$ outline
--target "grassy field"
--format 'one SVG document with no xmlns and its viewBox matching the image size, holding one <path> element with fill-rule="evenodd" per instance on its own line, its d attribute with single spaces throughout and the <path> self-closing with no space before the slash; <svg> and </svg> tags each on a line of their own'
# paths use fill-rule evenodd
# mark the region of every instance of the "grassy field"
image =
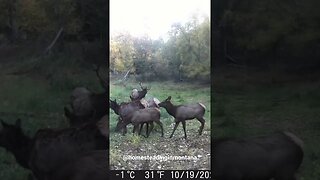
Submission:
<svg viewBox="0 0 320 180">
<path fill-rule="evenodd" d="M 211 121 L 210 112 L 210 86 L 183 83 L 163 82 L 146 82 L 142 84 L 152 88 L 147 93 L 146 99 L 154 96 L 161 101 L 165 99 L 169 96 L 173 96 L 171 102 L 176 105 L 181 104 L 186 104 L 199 102 L 203 103 L 206 107 L 205 117 L 206 121 L 203 133 L 200 137 L 197 133 L 200 126 L 200 122 L 196 120 L 187 121 L 186 125 L 188 140 L 184 139 L 183 129 L 181 123 L 178 127 L 172 139 L 168 138 L 173 130 L 174 122 L 174 118 L 167 113 L 165 109 L 161 108 L 161 121 L 164 127 L 164 137 L 161 137 L 160 128 L 155 124 L 156 131 L 152 131 L 149 138 L 132 134 L 133 125 L 128 125 L 128 133 L 124 136 L 114 131 L 117 121 L 117 116 L 110 108 L 110 168 L 115 170 L 126 169 L 140 170 L 145 169 L 159 170 L 182 169 L 210 169 L 210 125 Z M 130 102 L 129 96 L 133 88 L 139 88 L 138 82 L 128 82 L 125 87 L 113 80 L 110 84 L 110 98 L 115 99 L 119 102 Z M 166 161 L 154 160 L 127 160 L 122 158 L 127 155 L 138 156 L 156 156 L 158 155 L 163 157 L 174 156 L 196 156 L 197 159 L 189 160 L 170 160 Z"/>
<path fill-rule="evenodd" d="M 269 134 L 275 131 L 289 130 L 301 138 L 305 143 L 304 149 L 305 155 L 302 165 L 299 170 L 298 174 L 299 180 L 313 180 L 320 177 L 320 147 L 319 143 L 320 139 L 320 82 L 317 78 L 298 76 L 289 76 L 285 74 L 274 76 L 261 73 L 249 74 L 243 72 L 227 71 L 235 73 L 216 73 L 214 79 L 213 98 L 214 96 L 213 107 L 213 132 L 215 138 L 222 137 L 244 137 Z"/>
<path fill-rule="evenodd" d="M 39 59 L 22 58 L 18 61 L 9 61 L 0 63 L 0 118 L 8 123 L 13 124 L 17 118 L 21 118 L 23 131 L 31 137 L 38 129 L 45 128 L 63 128 L 68 126 L 67 120 L 64 116 L 63 106 L 67 105 L 71 93 L 74 87 L 79 86 L 86 86 L 97 92 L 103 91 L 94 72 L 89 70 L 84 70 L 73 65 L 73 62 L 66 63 L 64 59 L 40 59 L 44 62 L 40 62 Z M 8 179 L 13 180 L 26 180 L 27 176 L 30 172 L 26 170 L 16 163 L 14 156 L 9 152 L 7 152 L 4 148 L 0 147 L 0 179 L 4 180 Z M 22 74 L 12 73 L 26 70 L 34 65 L 34 63 L 39 63 L 33 73 Z"/>
</svg>

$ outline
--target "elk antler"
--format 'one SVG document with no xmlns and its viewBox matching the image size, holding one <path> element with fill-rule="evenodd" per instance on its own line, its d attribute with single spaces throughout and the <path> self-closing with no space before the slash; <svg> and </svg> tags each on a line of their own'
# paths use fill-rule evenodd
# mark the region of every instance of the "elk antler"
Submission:
<svg viewBox="0 0 320 180">
<path fill-rule="evenodd" d="M 152 87 L 148 88 L 147 86 L 145 87 L 143 87 L 141 82 L 139 82 L 139 84 L 142 90 L 150 90 L 151 88 Z"/>
</svg>

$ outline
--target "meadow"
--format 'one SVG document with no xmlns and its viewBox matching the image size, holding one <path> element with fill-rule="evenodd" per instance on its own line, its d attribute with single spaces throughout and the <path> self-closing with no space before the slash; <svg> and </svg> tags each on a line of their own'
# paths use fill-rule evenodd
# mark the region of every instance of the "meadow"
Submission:
<svg viewBox="0 0 320 180">
<path fill-rule="evenodd" d="M 176 105 L 181 104 L 189 104 L 199 102 L 203 103 L 206 107 L 205 116 L 206 123 L 202 135 L 198 136 L 198 130 L 200 126 L 200 122 L 195 119 L 186 121 L 186 127 L 188 139 L 184 139 L 182 124 L 179 125 L 173 137 L 169 138 L 174 126 L 174 118 L 167 113 L 165 109 L 161 108 L 161 115 L 160 119 L 163 124 L 164 130 L 164 137 L 161 137 L 160 128 L 157 124 L 148 138 L 132 134 L 133 125 L 129 124 L 127 133 L 124 137 L 121 133 L 115 131 L 118 116 L 110 108 L 110 169 L 118 170 L 123 169 L 144 170 L 142 169 L 161 170 L 167 170 L 176 169 L 180 170 L 187 169 L 210 169 L 210 137 L 211 133 L 210 130 L 211 118 L 210 85 L 203 85 L 195 83 L 188 83 L 165 81 L 167 82 L 144 82 L 143 86 L 151 87 L 146 96 L 146 99 L 156 97 L 161 101 L 165 100 L 168 96 L 172 96 L 171 102 Z M 133 88 L 140 88 L 137 82 L 130 80 L 124 84 L 114 80 L 110 82 L 110 99 L 116 99 L 118 103 L 130 101 L 130 94 Z M 196 159 L 188 160 L 132 160 L 122 159 L 126 155 L 139 156 L 160 156 L 164 157 L 173 156 L 184 156 L 197 157 Z M 145 134 L 145 127 L 141 133 Z"/>
<path fill-rule="evenodd" d="M 295 134 L 304 141 L 304 159 L 301 166 L 298 171 L 297 175 L 299 180 L 313 180 L 320 177 L 320 148 L 319 144 L 320 136 L 320 85 L 319 74 L 301 75 L 291 75 L 287 73 L 272 74 L 257 72 L 252 73 L 241 70 L 233 69 L 225 69 L 224 71 L 215 73 L 212 92 L 213 98 L 213 130 L 214 138 L 225 137 L 247 137 L 270 134 L 276 131 L 289 131 Z"/>
</svg>

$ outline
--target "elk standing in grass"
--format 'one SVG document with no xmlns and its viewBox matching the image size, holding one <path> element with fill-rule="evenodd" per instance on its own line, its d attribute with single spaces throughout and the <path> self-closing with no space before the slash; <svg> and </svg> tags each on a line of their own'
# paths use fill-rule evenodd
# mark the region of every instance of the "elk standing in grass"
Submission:
<svg viewBox="0 0 320 180">
<path fill-rule="evenodd" d="M 242 180 L 246 179 L 255 180 L 268 180 L 272 179 L 277 180 L 293 180 L 295 179 L 294 175 L 301 163 L 303 158 L 303 141 L 290 132 L 282 132 L 280 133 L 276 133 L 272 135 L 242 139 L 222 139 L 214 140 L 213 150 L 212 151 L 214 156 L 213 161 L 213 169 L 214 167 L 213 179 L 220 180 Z"/>
<path fill-rule="evenodd" d="M 119 125 L 121 124 L 123 120 L 130 119 L 133 112 L 138 110 L 140 109 L 144 109 L 145 107 L 140 101 L 124 102 L 123 101 L 120 105 L 116 102 L 116 98 L 113 102 L 111 99 L 109 99 L 110 107 L 118 116 L 119 114 L 118 122 L 116 127 L 116 131 L 122 130 L 124 135 L 127 131 L 127 130 L 126 126 Z"/>
<path fill-rule="evenodd" d="M 126 121 L 125 120 L 123 125 L 127 125 L 127 124 L 131 123 L 134 125 L 133 134 L 136 131 L 140 123 L 141 124 L 146 123 L 151 125 L 150 132 L 147 125 L 147 131 L 146 133 L 148 138 L 149 137 L 151 130 L 152 132 L 153 126 L 153 122 L 157 123 L 161 128 L 162 138 L 164 135 L 162 122 L 161 124 L 160 119 L 160 110 L 157 108 L 144 108 L 146 109 L 141 109 L 134 112 L 133 113 L 131 119 Z M 141 127 L 140 130 L 139 135 L 141 131 Z"/>
<path fill-rule="evenodd" d="M 130 102 L 124 102 L 120 104 L 119 105 L 116 101 L 116 98 L 114 101 L 110 99 L 109 101 L 110 103 L 110 107 L 118 116 L 119 114 L 118 122 L 116 127 L 116 131 L 118 131 L 121 129 L 123 130 L 123 134 L 125 134 L 127 132 L 126 125 L 121 125 L 125 122 L 130 122 L 130 120 L 132 117 L 132 113 L 141 109 L 142 109 L 146 108 L 146 106 L 142 104 L 140 100 L 138 100 Z M 158 104 L 159 102 L 160 101 L 155 98 L 153 98 L 146 101 L 148 102 L 147 107 L 148 108 L 159 108 Z M 150 124 L 151 128 L 150 133 L 153 128 L 153 121 L 148 121 L 150 122 L 141 123 L 139 134 L 141 134 L 143 124 L 146 124 L 147 126 L 147 130 L 146 134 L 148 134 L 148 129 Z"/>
<path fill-rule="evenodd" d="M 171 139 L 180 122 L 182 122 L 184 132 L 185 136 L 183 137 L 187 138 L 186 129 L 186 120 L 190 120 L 196 118 L 201 124 L 199 131 L 199 135 L 201 135 L 205 124 L 204 113 L 205 115 L 205 107 L 204 105 L 200 103 L 187 105 L 173 105 L 171 102 L 171 97 L 170 95 L 167 99 L 157 105 L 161 107 L 165 108 L 168 113 L 175 118 L 175 125 L 172 133 L 170 137 Z"/>
</svg>

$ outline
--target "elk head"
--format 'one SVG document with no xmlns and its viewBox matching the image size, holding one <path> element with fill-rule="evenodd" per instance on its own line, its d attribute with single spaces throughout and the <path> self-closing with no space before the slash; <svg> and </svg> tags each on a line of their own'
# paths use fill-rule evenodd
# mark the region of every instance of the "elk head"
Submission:
<svg viewBox="0 0 320 180">
<path fill-rule="evenodd" d="M 131 92 L 130 98 L 132 101 L 139 100 L 140 100 L 145 97 L 148 91 L 149 90 L 152 88 L 143 87 L 141 82 L 139 82 L 139 84 L 141 89 L 139 92 L 137 89 L 133 89 L 132 94 Z"/>
</svg>

